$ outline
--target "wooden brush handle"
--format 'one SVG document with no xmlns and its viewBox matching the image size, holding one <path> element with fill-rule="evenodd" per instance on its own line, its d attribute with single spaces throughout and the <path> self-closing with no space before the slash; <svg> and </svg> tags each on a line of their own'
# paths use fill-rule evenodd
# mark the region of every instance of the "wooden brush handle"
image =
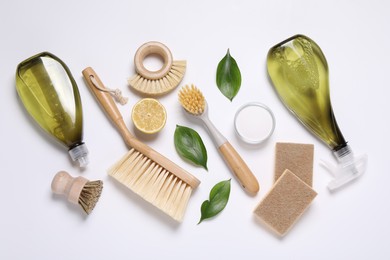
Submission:
<svg viewBox="0 0 390 260">
<path fill-rule="evenodd" d="M 220 146 L 219 149 L 225 160 L 231 169 L 242 186 L 249 194 L 255 195 L 259 190 L 259 184 L 256 178 L 241 157 L 229 142 L 226 142 Z"/>
<path fill-rule="evenodd" d="M 193 188 L 196 188 L 200 183 L 200 181 L 192 175 L 165 157 L 137 139 L 130 133 L 124 121 L 122 116 L 110 94 L 100 90 L 96 88 L 91 79 L 92 76 L 97 83 L 98 83 L 100 88 L 104 88 L 104 85 L 95 72 L 92 68 L 88 67 L 89 68 L 84 69 L 82 73 L 86 81 L 87 85 L 97 99 L 99 103 L 120 133 L 128 146 L 133 148 L 146 156 L 173 174 L 188 184 Z"/>
<path fill-rule="evenodd" d="M 128 145 L 132 147 L 131 142 L 134 138 L 134 137 L 128 130 L 125 124 L 122 116 L 113 99 L 110 94 L 106 92 L 101 90 L 105 88 L 105 86 L 92 68 L 88 67 L 82 71 L 82 73 L 87 84 L 87 85 L 97 99 L 99 103 L 120 133 Z M 99 88 L 95 86 L 93 82 L 97 82 L 99 84 Z M 92 81 L 91 77 L 93 77 L 94 81 Z"/>
<path fill-rule="evenodd" d="M 55 176 L 52 181 L 51 187 L 52 191 L 56 194 L 65 195 L 71 203 L 76 204 L 78 204 L 79 198 L 82 191 L 85 185 L 88 181 L 88 180 L 80 176 L 75 178 L 70 175 L 67 172 L 63 171 L 59 171 Z"/>
<path fill-rule="evenodd" d="M 135 55 L 134 60 L 135 67 L 137 72 L 146 79 L 153 80 L 161 79 L 167 75 L 171 69 L 173 62 L 172 55 L 168 47 L 161 43 L 156 41 L 152 41 L 144 44 L 138 49 Z M 160 56 L 163 60 L 164 64 L 163 64 L 162 68 L 157 71 L 151 71 L 145 68 L 143 64 L 144 59 L 148 56 L 153 54 Z"/>
</svg>

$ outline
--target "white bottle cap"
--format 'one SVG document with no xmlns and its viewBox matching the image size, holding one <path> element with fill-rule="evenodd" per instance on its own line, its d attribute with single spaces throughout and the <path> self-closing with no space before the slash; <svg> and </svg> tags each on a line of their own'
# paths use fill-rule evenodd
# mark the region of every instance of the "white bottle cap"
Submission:
<svg viewBox="0 0 390 260">
<path fill-rule="evenodd" d="M 88 150 L 85 144 L 83 143 L 77 146 L 76 146 L 69 150 L 69 153 L 73 161 L 77 161 L 78 162 L 80 167 L 87 167 L 85 166 L 89 163 L 88 156 Z"/>
</svg>

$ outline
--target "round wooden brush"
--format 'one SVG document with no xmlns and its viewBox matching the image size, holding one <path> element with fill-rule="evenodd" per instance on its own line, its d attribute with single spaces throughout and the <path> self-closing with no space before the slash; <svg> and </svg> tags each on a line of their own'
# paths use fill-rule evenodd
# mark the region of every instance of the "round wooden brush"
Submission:
<svg viewBox="0 0 390 260">
<path fill-rule="evenodd" d="M 130 86 L 137 91 L 143 94 L 154 96 L 166 94 L 178 86 L 184 76 L 186 69 L 186 61 L 174 61 L 171 53 L 167 46 L 159 42 L 152 41 L 144 44 L 137 50 L 134 59 L 135 67 L 137 74 L 136 74 L 128 80 Z M 151 71 L 145 68 L 143 64 L 144 59 L 150 55 L 156 55 L 162 58 L 164 63 L 161 69 L 155 71 Z"/>
<path fill-rule="evenodd" d="M 208 108 L 207 103 L 202 93 L 199 89 L 192 85 L 183 87 L 179 92 L 179 101 L 185 110 L 190 115 L 201 120 L 209 131 L 208 131 L 213 139 L 216 146 L 226 162 L 231 169 L 241 185 L 246 191 L 252 195 L 256 194 L 259 190 L 259 184 L 256 178 L 242 158 L 228 141 L 217 129 L 210 120 L 208 116 Z"/>
<path fill-rule="evenodd" d="M 59 171 L 53 179 L 51 186 L 52 191 L 56 194 L 65 195 L 71 203 L 75 204 L 79 204 L 87 214 L 91 213 L 100 197 L 102 191 L 103 185 L 102 180 L 90 181 L 82 177 L 73 177 L 64 171 Z"/>
</svg>

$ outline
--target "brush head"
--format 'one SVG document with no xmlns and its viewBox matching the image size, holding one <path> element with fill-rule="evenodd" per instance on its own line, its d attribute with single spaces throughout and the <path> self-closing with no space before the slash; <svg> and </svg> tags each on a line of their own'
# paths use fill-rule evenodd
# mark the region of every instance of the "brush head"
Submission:
<svg viewBox="0 0 390 260">
<path fill-rule="evenodd" d="M 179 92 L 179 101 L 185 110 L 193 115 L 200 115 L 204 113 L 206 105 L 206 102 L 204 97 L 202 93 L 196 86 L 192 85 L 191 86 L 185 85 Z"/>
<path fill-rule="evenodd" d="M 188 204 L 192 191 L 198 184 L 197 182 L 194 186 L 194 181 L 190 180 L 186 180 L 178 177 L 173 173 L 168 171 L 164 168 L 147 157 L 134 149 L 132 149 L 124 155 L 123 158 L 113 165 L 108 171 L 109 175 L 160 210 L 175 220 L 181 222 Z"/>
<path fill-rule="evenodd" d="M 164 95 L 168 93 L 177 87 L 182 80 L 184 76 L 186 69 L 186 61 L 173 61 L 171 68 L 166 75 L 161 78 L 157 79 L 150 79 L 146 76 L 139 73 L 137 73 L 130 78 L 129 77 L 128 83 L 130 87 L 139 93 L 149 96 L 160 96 Z M 149 73 L 154 73 L 153 71 Z"/>
<path fill-rule="evenodd" d="M 86 183 L 81 192 L 79 198 L 78 203 L 84 210 L 87 214 L 90 214 L 94 208 L 100 197 L 102 190 L 103 186 L 103 182 L 101 180 L 97 180 L 95 181 L 91 181 Z"/>
</svg>

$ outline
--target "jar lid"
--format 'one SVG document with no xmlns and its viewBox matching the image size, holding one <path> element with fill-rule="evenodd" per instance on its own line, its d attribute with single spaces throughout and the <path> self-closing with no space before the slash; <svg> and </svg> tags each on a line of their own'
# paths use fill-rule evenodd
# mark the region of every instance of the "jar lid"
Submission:
<svg viewBox="0 0 390 260">
<path fill-rule="evenodd" d="M 237 111 L 235 115 L 234 121 L 234 125 L 235 131 L 239 138 L 245 142 L 251 144 L 259 144 L 263 142 L 269 138 L 273 134 L 275 126 L 275 119 L 273 114 L 271 110 L 265 105 L 261 103 L 256 102 L 253 102 L 242 105 Z"/>
</svg>

